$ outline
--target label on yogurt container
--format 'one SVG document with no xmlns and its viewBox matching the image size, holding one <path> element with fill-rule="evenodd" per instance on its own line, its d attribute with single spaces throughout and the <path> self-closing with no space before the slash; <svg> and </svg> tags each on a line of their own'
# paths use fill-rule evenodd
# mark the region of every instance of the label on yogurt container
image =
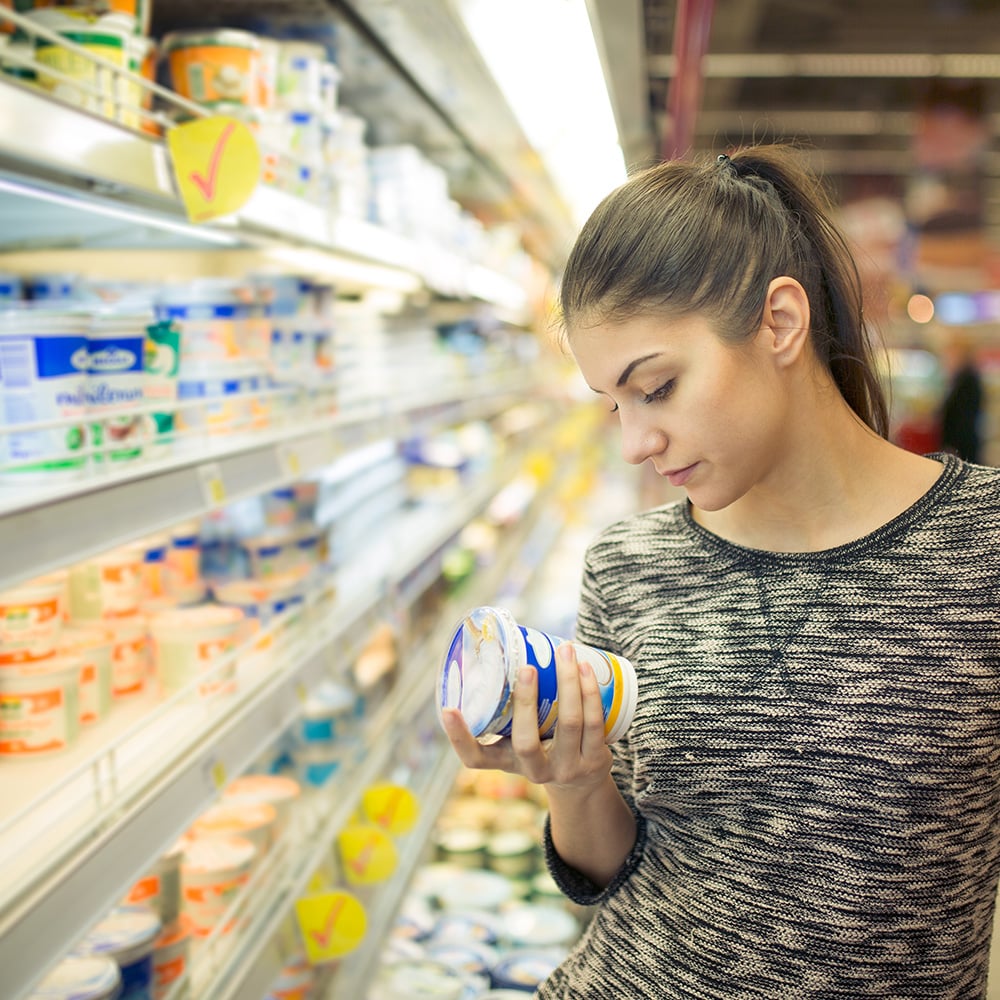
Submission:
<svg viewBox="0 0 1000 1000">
<path fill-rule="evenodd" d="M 142 404 L 144 396 L 144 353 L 145 325 L 138 317 L 134 322 L 116 322 L 109 328 L 98 328 L 91 332 L 88 342 L 89 351 L 86 396 L 88 415 L 99 418 L 91 423 L 92 442 L 99 450 L 95 459 L 117 461 L 137 457 L 141 452 L 142 418 L 134 411 Z"/>
</svg>

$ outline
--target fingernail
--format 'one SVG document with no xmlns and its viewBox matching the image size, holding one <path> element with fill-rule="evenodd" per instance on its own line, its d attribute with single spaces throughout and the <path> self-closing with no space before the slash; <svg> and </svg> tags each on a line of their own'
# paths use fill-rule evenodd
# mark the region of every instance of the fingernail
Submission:
<svg viewBox="0 0 1000 1000">
<path fill-rule="evenodd" d="M 529 667 L 523 667 L 519 669 L 517 677 L 518 684 L 529 684 L 533 679 L 535 671 Z"/>
</svg>

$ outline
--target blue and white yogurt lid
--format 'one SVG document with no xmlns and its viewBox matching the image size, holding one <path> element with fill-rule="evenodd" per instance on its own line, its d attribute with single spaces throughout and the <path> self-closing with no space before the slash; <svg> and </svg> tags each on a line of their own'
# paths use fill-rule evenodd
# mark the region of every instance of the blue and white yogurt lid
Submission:
<svg viewBox="0 0 1000 1000">
<path fill-rule="evenodd" d="M 71 956 L 64 959 L 42 980 L 28 996 L 26 1000 L 112 1000 L 120 994 L 121 974 L 118 965 L 110 958 L 98 956 L 86 957 Z"/>
<path fill-rule="evenodd" d="M 105 955 L 112 958 L 122 967 L 127 967 L 144 958 L 152 952 L 155 941 L 161 931 L 161 923 L 155 911 L 150 906 L 136 905 L 116 907 L 83 938 L 73 951 L 78 955 Z"/>
</svg>

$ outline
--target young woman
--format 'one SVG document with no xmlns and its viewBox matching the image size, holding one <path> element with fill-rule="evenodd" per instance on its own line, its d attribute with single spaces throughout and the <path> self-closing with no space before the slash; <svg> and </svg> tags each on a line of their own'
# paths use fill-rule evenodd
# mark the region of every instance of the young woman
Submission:
<svg viewBox="0 0 1000 1000">
<path fill-rule="evenodd" d="M 602 202 L 584 228 L 569 259 L 560 295 L 569 345 L 587 382 L 619 416 L 626 461 L 650 464 L 688 497 L 609 526 L 587 551 L 577 638 L 628 656 L 639 674 L 638 711 L 626 739 L 607 747 L 594 677 L 564 651 L 558 660 L 559 723 L 553 740 L 539 741 L 534 724 L 535 680 L 531 670 L 518 677 L 512 738 L 482 747 L 453 712 L 444 719 L 449 738 L 466 766 L 513 771 L 545 786 L 550 807 L 545 846 L 550 869 L 569 898 L 598 907 L 579 944 L 538 992 L 540 998 L 698 1000 L 879 997 L 900 1000 L 984 998 L 992 918 L 1000 868 L 1000 473 L 947 455 L 919 456 L 888 443 L 886 409 L 866 328 L 855 266 L 815 181 L 798 167 L 794 151 L 777 146 L 745 149 L 706 163 L 667 162 L 634 177 Z"/>
</svg>

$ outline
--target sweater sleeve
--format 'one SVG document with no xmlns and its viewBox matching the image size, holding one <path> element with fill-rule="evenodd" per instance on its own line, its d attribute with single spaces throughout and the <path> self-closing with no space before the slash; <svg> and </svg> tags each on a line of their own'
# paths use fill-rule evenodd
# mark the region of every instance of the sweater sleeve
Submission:
<svg viewBox="0 0 1000 1000">
<path fill-rule="evenodd" d="M 612 894 L 625 882 L 641 858 L 646 836 L 644 818 L 636 812 L 633 777 L 633 757 L 628 734 L 612 745 L 612 776 L 621 794 L 636 818 L 637 833 L 635 843 L 619 870 L 606 888 L 602 889 L 562 860 L 555 848 L 551 835 L 550 820 L 546 820 L 544 835 L 544 848 L 547 867 L 558 887 L 571 900 L 582 905 L 599 903 Z M 593 563 L 594 546 L 590 547 L 585 560 L 576 632 L 577 641 L 613 652 L 621 653 L 606 622 Z"/>
</svg>

